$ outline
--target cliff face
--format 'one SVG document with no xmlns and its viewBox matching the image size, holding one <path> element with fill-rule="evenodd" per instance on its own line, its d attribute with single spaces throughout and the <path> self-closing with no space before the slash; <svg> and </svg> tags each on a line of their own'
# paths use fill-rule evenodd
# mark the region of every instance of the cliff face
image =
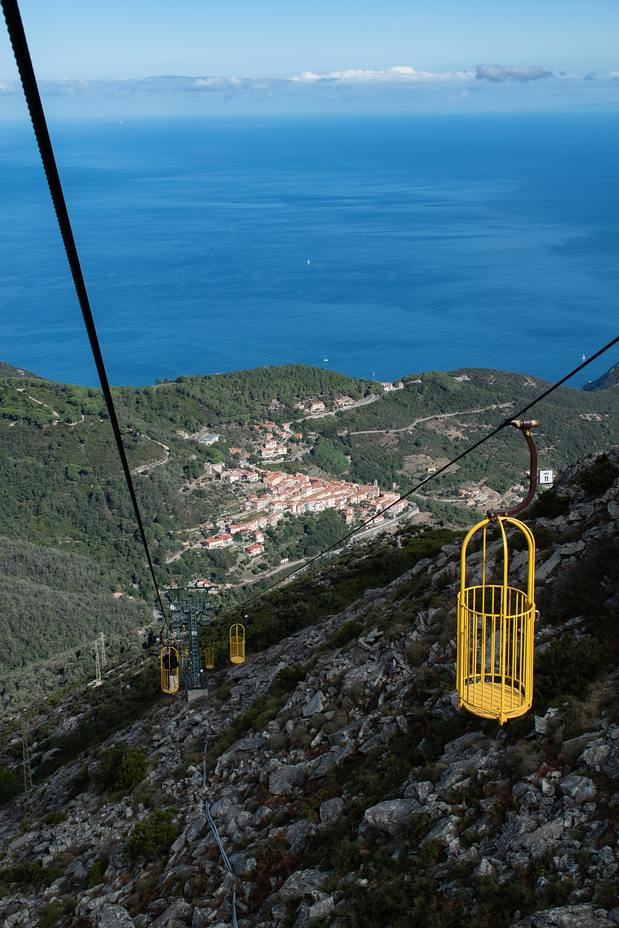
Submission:
<svg viewBox="0 0 619 928">
<path fill-rule="evenodd" d="M 599 378 L 593 381 L 588 381 L 583 388 L 586 391 L 594 391 L 613 388 L 619 386 L 619 363 L 611 368 Z"/>
<path fill-rule="evenodd" d="M 530 522 L 538 540 L 537 597 L 541 615 L 536 634 L 536 695 L 532 713 L 501 728 L 457 710 L 455 696 L 455 597 L 459 546 L 452 542 L 381 589 L 367 591 L 356 603 L 251 657 L 245 666 L 218 673 L 204 697 L 193 703 L 152 698 L 147 667 L 126 666 L 111 673 L 103 686 L 130 700 L 144 687 L 137 718 L 97 748 L 60 767 L 61 756 L 38 758 L 53 771 L 30 794 L 13 799 L 1 813 L 0 916 L 6 926 L 217 926 L 230 925 L 233 890 L 241 928 L 400 926 L 496 928 L 608 928 L 619 923 L 617 824 L 619 820 L 619 630 L 619 451 L 586 461 L 564 473 L 552 493 L 539 499 Z M 75 694 L 63 704 L 45 710 L 34 723 L 34 739 L 52 725 L 77 734 L 88 711 L 82 694 Z M 204 813 L 207 799 L 235 875 L 228 874 Z M 524 555 L 515 553 L 514 570 L 524 570 Z M 208 773 L 205 786 L 202 765 L 205 740 Z"/>
</svg>

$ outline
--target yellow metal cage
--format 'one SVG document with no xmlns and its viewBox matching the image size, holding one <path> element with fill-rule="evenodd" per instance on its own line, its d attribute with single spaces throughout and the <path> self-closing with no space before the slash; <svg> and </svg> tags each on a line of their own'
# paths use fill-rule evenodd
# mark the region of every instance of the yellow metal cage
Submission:
<svg viewBox="0 0 619 928">
<path fill-rule="evenodd" d="M 204 659 L 204 665 L 207 670 L 212 670 L 215 666 L 215 648 L 213 644 L 208 644 L 204 649 L 203 655 Z"/>
<path fill-rule="evenodd" d="M 243 664 L 245 661 L 245 628 L 241 623 L 236 623 L 230 626 L 229 635 L 229 650 L 231 663 L 236 664 Z"/>
<path fill-rule="evenodd" d="M 517 519 L 504 515 L 498 515 L 491 519 L 486 518 L 471 529 L 464 540 L 461 553 L 461 585 L 458 597 L 457 640 L 457 688 L 460 706 L 478 716 L 494 719 L 501 724 L 528 711 L 532 703 L 535 606 L 534 597 L 535 542 L 531 530 Z M 527 556 L 527 573 L 526 590 L 509 584 L 509 548 L 505 526 L 512 526 L 525 537 Z M 503 582 L 488 582 L 487 534 L 489 525 L 498 525 L 501 543 L 494 567 Z M 471 541 L 481 536 L 480 571 L 472 570 L 476 580 L 479 575 L 479 583 L 467 584 L 467 552 Z M 500 555 L 501 549 L 503 561 L 501 570 Z"/>
<path fill-rule="evenodd" d="M 161 689 L 163 693 L 170 694 L 174 694 L 178 692 L 180 684 L 180 663 L 178 650 L 172 646 L 162 646 L 160 653 L 160 673 Z"/>
</svg>

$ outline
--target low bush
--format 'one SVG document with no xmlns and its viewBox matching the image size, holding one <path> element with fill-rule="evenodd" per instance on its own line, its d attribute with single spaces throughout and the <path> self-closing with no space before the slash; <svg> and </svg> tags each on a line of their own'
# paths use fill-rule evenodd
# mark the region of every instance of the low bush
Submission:
<svg viewBox="0 0 619 928">
<path fill-rule="evenodd" d="M 43 818 L 43 824 L 50 826 L 54 826 L 62 823 L 66 821 L 68 817 L 68 813 L 64 810 L 58 809 L 51 812 Z"/>
<path fill-rule="evenodd" d="M 55 861 L 44 867 L 40 860 L 34 861 L 22 861 L 0 869 L 0 893 L 3 887 L 8 888 L 14 884 L 25 887 L 37 889 L 48 886 L 61 875 L 61 868 Z"/>
<path fill-rule="evenodd" d="M 599 674 L 604 664 L 604 650 L 598 641 L 590 637 L 576 639 L 571 635 L 552 641 L 548 648 L 537 657 L 535 667 L 535 708 L 538 712 L 546 708 L 552 701 L 564 696 L 582 698 L 587 695 L 590 687 Z"/>
<path fill-rule="evenodd" d="M 97 859 L 92 865 L 89 870 L 87 878 L 87 885 L 89 889 L 103 882 L 105 872 L 108 866 L 108 860 L 105 856 Z"/>
<path fill-rule="evenodd" d="M 536 499 L 531 507 L 530 512 L 531 517 L 544 517 L 549 519 L 553 519 L 567 514 L 571 505 L 568 498 L 560 495 L 554 489 L 542 492 Z"/>
<path fill-rule="evenodd" d="M 358 620 L 349 620 L 338 627 L 330 637 L 327 643 L 330 648 L 342 648 L 350 642 L 359 638 L 363 631 L 363 624 Z"/>
<path fill-rule="evenodd" d="M 67 898 L 63 899 L 54 899 L 45 905 L 40 915 L 37 928 L 54 928 L 60 924 L 63 917 L 71 913 L 75 907 L 75 899 Z"/>
<path fill-rule="evenodd" d="M 22 791 L 22 779 L 12 770 L 4 766 L 0 765 L 0 806 L 4 805 L 16 796 Z"/>
<path fill-rule="evenodd" d="M 126 839 L 124 849 L 124 856 L 127 861 L 133 862 L 139 859 L 154 859 L 162 856 L 167 852 L 177 836 L 178 828 L 173 822 L 174 814 L 172 810 L 155 809 L 134 825 Z"/>
<path fill-rule="evenodd" d="M 587 494 L 592 495 L 599 496 L 606 492 L 613 484 L 619 473 L 619 468 L 608 458 L 606 454 L 601 454 L 591 466 L 581 474 L 578 482 L 580 486 Z"/>
<path fill-rule="evenodd" d="M 113 792 L 128 792 L 143 779 L 147 771 L 147 762 L 145 750 L 122 744 L 109 749 L 101 755 L 94 773 L 93 778 L 100 791 L 109 790 Z"/>
</svg>

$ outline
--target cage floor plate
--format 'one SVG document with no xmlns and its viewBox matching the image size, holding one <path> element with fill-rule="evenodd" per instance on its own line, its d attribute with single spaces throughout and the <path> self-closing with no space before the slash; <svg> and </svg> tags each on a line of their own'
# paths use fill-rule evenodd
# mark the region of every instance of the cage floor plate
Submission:
<svg viewBox="0 0 619 928">
<path fill-rule="evenodd" d="M 464 686 L 461 696 L 463 705 L 472 712 L 492 718 L 499 718 L 502 710 L 505 717 L 513 717 L 521 714 L 528 709 L 528 703 L 521 692 L 508 686 L 504 688 L 499 683 L 485 682 L 475 682 Z"/>
</svg>

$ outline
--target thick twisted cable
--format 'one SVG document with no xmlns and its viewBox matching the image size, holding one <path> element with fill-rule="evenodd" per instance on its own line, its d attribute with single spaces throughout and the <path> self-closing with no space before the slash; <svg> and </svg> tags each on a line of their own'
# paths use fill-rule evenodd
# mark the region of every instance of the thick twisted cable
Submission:
<svg viewBox="0 0 619 928">
<path fill-rule="evenodd" d="M 233 879 L 233 884 L 231 898 L 231 914 L 232 928 L 238 928 L 236 901 L 236 875 L 222 842 L 219 831 L 210 811 L 210 802 L 207 796 L 204 800 L 205 817 L 210 828 L 219 851 L 226 871 L 232 875 Z M 208 739 L 206 739 L 204 744 L 203 757 L 203 771 L 202 784 L 205 791 L 208 786 L 208 768 L 207 763 Z"/>
<path fill-rule="evenodd" d="M 163 617 L 165 612 L 141 515 L 122 438 L 121 431 L 110 387 L 69 215 L 59 173 L 26 37 L 17 0 L 0 0 L 32 124 L 78 300 L 83 317 L 123 470 L 159 606 Z"/>
</svg>

